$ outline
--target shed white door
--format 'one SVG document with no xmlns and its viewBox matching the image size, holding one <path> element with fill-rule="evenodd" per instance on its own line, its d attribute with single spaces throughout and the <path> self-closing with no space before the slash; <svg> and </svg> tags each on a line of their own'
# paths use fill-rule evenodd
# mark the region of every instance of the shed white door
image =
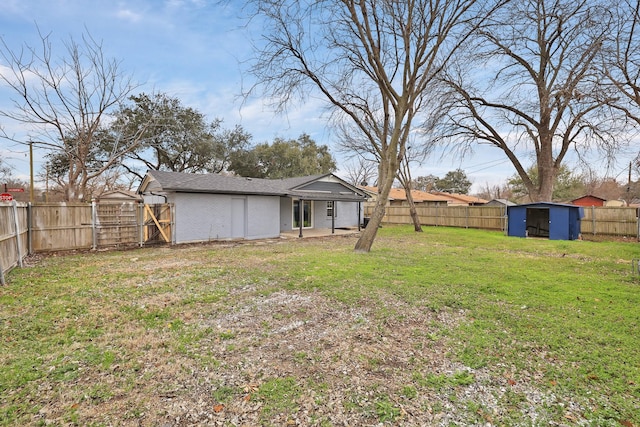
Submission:
<svg viewBox="0 0 640 427">
<path fill-rule="evenodd" d="M 242 238 L 246 237 L 246 198 L 232 198 L 231 203 L 231 238 Z"/>
</svg>

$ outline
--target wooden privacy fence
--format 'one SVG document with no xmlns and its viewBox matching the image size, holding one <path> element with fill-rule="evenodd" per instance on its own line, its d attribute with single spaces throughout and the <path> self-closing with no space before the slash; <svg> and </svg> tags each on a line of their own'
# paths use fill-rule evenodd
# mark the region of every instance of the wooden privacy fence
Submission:
<svg viewBox="0 0 640 427">
<path fill-rule="evenodd" d="M 114 202 L 85 204 L 61 203 L 37 204 L 33 205 L 13 202 L 2 202 L 0 206 L 0 283 L 4 284 L 4 273 L 17 266 L 21 266 L 23 259 L 29 254 L 45 252 L 85 249 L 97 249 L 132 246 L 140 246 L 161 243 L 173 243 L 174 206 L 169 204 L 155 205 L 145 205 L 131 202 L 115 203 Z"/>
<path fill-rule="evenodd" d="M 591 234 L 589 235 L 633 236 L 640 240 L 640 224 L 638 221 L 638 209 L 631 207 L 584 207 L 585 216 L 581 221 L 581 233 L 584 235 Z"/>
<path fill-rule="evenodd" d="M 421 224 L 431 226 L 444 226 L 507 231 L 508 220 L 505 207 L 462 206 L 416 207 Z M 634 237 L 640 241 L 640 224 L 638 220 L 638 209 L 633 207 L 584 207 L 584 217 L 581 221 L 581 234 L 585 235 L 616 236 Z M 383 223 L 400 224 L 412 224 L 408 206 L 387 206 Z M 373 205 L 365 205 L 364 214 L 370 216 L 373 210 Z"/>
<path fill-rule="evenodd" d="M 485 207 L 475 206 L 435 206 L 431 207 L 416 207 L 416 211 L 420 219 L 421 225 L 432 226 L 443 226 L 469 228 L 475 228 L 493 230 L 506 230 L 507 223 L 506 208 L 498 206 Z M 408 206 L 387 206 L 383 222 L 395 224 L 412 224 Z M 373 211 L 373 206 L 365 205 L 364 214 L 369 217 Z"/>
<path fill-rule="evenodd" d="M 28 227 L 27 214 L 26 210 L 19 208 L 16 202 L 9 203 L 5 202 L 0 204 L 0 285 L 5 283 L 4 274 L 8 271 L 17 266 L 22 266 L 23 260 L 27 253 L 28 235 Z"/>
</svg>

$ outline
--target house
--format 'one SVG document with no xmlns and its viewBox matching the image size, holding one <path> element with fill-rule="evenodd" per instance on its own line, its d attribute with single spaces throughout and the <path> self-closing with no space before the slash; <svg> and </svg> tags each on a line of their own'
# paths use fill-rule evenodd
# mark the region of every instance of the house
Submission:
<svg viewBox="0 0 640 427">
<path fill-rule="evenodd" d="M 589 207 L 593 206 L 600 207 L 604 206 L 607 201 L 608 200 L 592 195 L 585 195 L 571 201 L 571 204 L 579 206 Z"/>
<path fill-rule="evenodd" d="M 417 206 L 447 206 L 448 200 L 447 198 L 439 196 L 429 193 L 417 190 L 411 190 L 411 195 L 414 202 Z M 387 206 L 408 206 L 406 191 L 402 188 L 392 188 L 389 193 Z M 372 201 L 377 200 L 378 192 L 378 187 L 361 187 L 364 191 L 368 193 Z"/>
<path fill-rule="evenodd" d="M 130 191 L 120 190 L 111 190 L 103 193 L 95 199 L 100 203 L 124 203 L 128 202 L 135 203 L 142 202 L 142 198 L 140 195 Z"/>
<path fill-rule="evenodd" d="M 575 205 L 544 202 L 532 203 L 507 207 L 508 221 L 508 235 L 518 237 L 539 237 L 548 238 L 551 240 L 574 240 L 580 238 L 580 221 L 584 216 L 584 208 Z"/>
<path fill-rule="evenodd" d="M 172 203 L 175 207 L 173 243 L 183 243 L 230 239 L 258 239 L 279 237 L 281 233 L 298 229 L 301 238 L 304 229 L 329 229 L 358 227 L 362 219 L 362 203 L 368 198 L 363 191 L 332 174 L 282 179 L 262 179 L 212 174 L 194 174 L 158 171 L 149 171 L 136 191 L 142 195 L 146 203 Z"/>
<path fill-rule="evenodd" d="M 514 206 L 517 204 L 506 199 L 492 199 L 492 200 L 483 205 L 484 206 L 496 206 L 501 207 Z"/>
<path fill-rule="evenodd" d="M 446 198 L 448 202 L 448 206 L 477 206 L 486 204 L 488 201 L 484 199 L 478 197 L 455 193 L 439 192 L 435 191 L 430 193 L 439 196 Z"/>
</svg>

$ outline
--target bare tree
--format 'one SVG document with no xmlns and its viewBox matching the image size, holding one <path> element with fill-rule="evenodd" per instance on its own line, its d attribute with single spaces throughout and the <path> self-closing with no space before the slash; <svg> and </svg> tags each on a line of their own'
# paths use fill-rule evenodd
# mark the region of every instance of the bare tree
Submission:
<svg viewBox="0 0 640 427">
<path fill-rule="evenodd" d="M 640 0 L 624 0 L 616 4 L 616 19 L 617 27 L 608 43 L 604 55 L 603 68 L 607 78 L 615 88 L 620 96 L 611 103 L 613 107 L 623 112 L 626 117 L 637 125 L 640 125 L 640 51 L 638 47 L 640 40 Z M 640 166 L 640 151 L 634 162 L 636 167 Z M 628 184 L 629 191 L 632 185 Z"/>
<path fill-rule="evenodd" d="M 350 183 L 357 186 L 375 186 L 376 178 L 376 161 L 368 159 L 362 156 L 358 155 L 352 161 L 344 166 L 346 175 L 346 180 Z"/>
<path fill-rule="evenodd" d="M 477 197 L 489 200 L 496 199 L 503 199 L 510 200 L 513 196 L 512 192 L 507 183 L 501 184 L 497 184 L 491 185 L 487 182 L 480 190 Z"/>
<path fill-rule="evenodd" d="M 16 121 L 24 127 L 25 135 L 10 135 L 4 132 L 0 136 L 15 141 L 45 148 L 64 158 L 66 165 L 65 200 L 80 200 L 88 198 L 88 182 L 111 167 L 138 144 L 138 135 L 122 135 L 105 158 L 96 158 L 96 136 L 108 120 L 110 111 L 127 97 L 136 86 L 121 71 L 119 62 L 105 57 L 101 44 L 88 35 L 83 35 L 81 42 L 70 39 L 64 43 L 64 54 L 56 59 L 50 35 L 44 35 L 38 30 L 41 43 L 37 46 L 25 45 L 13 51 L 3 38 L 0 47 L 0 56 L 7 66 L 4 73 L 0 74 L 0 79 L 9 86 L 14 95 L 12 109 L 0 110 L 0 116 Z"/>
<path fill-rule="evenodd" d="M 539 201 L 551 201 L 555 179 L 570 148 L 580 157 L 596 146 L 611 157 L 617 149 L 615 118 L 607 107 L 612 98 L 603 85 L 597 59 L 613 21 L 609 2 L 601 3 L 597 0 L 513 0 L 510 4 L 492 17 L 492 28 L 479 32 L 477 43 L 471 45 L 467 69 L 460 68 L 448 75 L 447 82 L 455 92 L 455 100 L 450 107 L 450 125 L 445 134 L 463 150 L 469 150 L 476 143 L 493 145 L 506 155 L 521 178 L 532 200 Z M 533 156 L 539 176 L 537 181 L 532 180 L 523 164 L 529 162 Z M 488 78 L 490 84 L 479 81 Z"/>
<path fill-rule="evenodd" d="M 5 181 L 9 179 L 11 177 L 12 173 L 12 168 L 4 161 L 2 157 L 0 157 L 0 181 Z"/>
<path fill-rule="evenodd" d="M 308 1 L 286 0 L 253 0 L 254 18 L 263 21 L 264 41 L 259 45 L 257 58 L 251 70 L 261 88 L 274 99 L 275 106 L 282 110 L 293 101 L 319 93 L 328 103 L 334 123 L 350 123 L 358 134 L 358 140 L 366 142 L 379 160 L 378 169 L 379 196 L 369 224 L 356 244 L 355 250 L 369 252 L 384 214 L 386 201 L 404 155 L 410 131 L 421 125 L 421 113 L 430 101 L 428 88 L 457 50 L 487 15 L 486 3 L 495 8 L 499 2 L 484 2 L 476 0 L 444 0 L 436 2 L 425 0 L 322 0 Z"/>
</svg>

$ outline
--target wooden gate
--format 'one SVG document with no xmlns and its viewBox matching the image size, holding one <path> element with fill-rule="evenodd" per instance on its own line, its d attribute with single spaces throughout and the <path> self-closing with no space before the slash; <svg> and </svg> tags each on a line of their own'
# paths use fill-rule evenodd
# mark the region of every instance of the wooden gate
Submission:
<svg viewBox="0 0 640 427">
<path fill-rule="evenodd" d="M 155 204 L 151 205 L 145 204 L 143 214 L 144 244 L 161 243 L 172 243 L 172 232 L 173 204 Z"/>
<path fill-rule="evenodd" d="M 94 248 L 110 247 L 115 246 L 135 244 L 139 242 L 139 204 L 131 202 L 126 202 L 118 203 L 111 202 L 96 204 L 94 223 L 95 233 Z"/>
</svg>

